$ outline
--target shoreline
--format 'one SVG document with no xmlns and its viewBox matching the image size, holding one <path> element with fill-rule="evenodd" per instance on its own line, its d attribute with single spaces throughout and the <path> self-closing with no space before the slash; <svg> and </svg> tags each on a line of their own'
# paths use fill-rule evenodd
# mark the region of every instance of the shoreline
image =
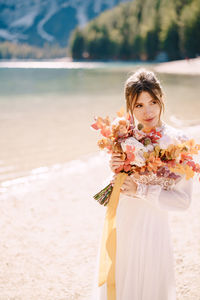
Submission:
<svg viewBox="0 0 200 300">
<path fill-rule="evenodd" d="M 180 60 L 170 61 L 164 62 L 142 61 L 134 61 L 112 60 L 74 60 L 70 57 L 62 57 L 64 58 L 50 59 L 40 59 L 42 60 L 34 59 L 10 59 L 8 60 L 4 59 L 0 59 L 0 68 L 68 68 L 85 68 L 92 67 L 93 63 L 98 69 L 98 65 L 102 67 L 102 64 L 109 64 L 113 65 L 121 63 L 127 66 L 131 66 L 133 63 L 136 66 L 150 65 L 153 71 L 160 73 L 174 74 L 185 75 L 200 75 L 200 57 Z"/>
<path fill-rule="evenodd" d="M 200 75 L 200 57 L 198 57 L 196 58 L 188 59 L 172 61 L 160 63 L 154 67 L 154 70 L 159 73 L 177 74 L 196 75 Z"/>
</svg>

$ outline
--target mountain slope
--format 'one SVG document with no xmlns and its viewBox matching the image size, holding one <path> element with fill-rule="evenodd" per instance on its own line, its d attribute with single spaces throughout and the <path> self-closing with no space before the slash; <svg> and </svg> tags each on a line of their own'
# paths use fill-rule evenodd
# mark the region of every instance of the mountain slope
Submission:
<svg viewBox="0 0 200 300">
<path fill-rule="evenodd" d="M 46 43 L 54 44 L 58 44 L 61 46 L 66 46 L 71 32 L 78 24 L 82 28 L 86 23 L 100 14 L 104 11 L 112 8 L 121 2 L 126 2 L 129 0 L 86 0 L 82 1 L 78 0 L 41 0 L 37 1 L 17 0 L 0 0 L 0 41 L 5 41 L 5 40 L 13 42 L 27 43 L 31 45 L 42 46 Z"/>
</svg>

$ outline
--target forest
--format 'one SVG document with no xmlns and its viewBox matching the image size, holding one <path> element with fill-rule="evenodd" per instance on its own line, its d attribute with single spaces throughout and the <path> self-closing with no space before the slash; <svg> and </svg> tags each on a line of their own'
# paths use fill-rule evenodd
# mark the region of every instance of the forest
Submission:
<svg viewBox="0 0 200 300">
<path fill-rule="evenodd" d="M 57 45 L 53 45 L 45 44 L 43 48 L 32 46 L 28 44 L 12 43 L 13 42 L 3 41 L 5 42 L 0 42 L 0 59 L 46 59 L 59 58 L 63 57 L 68 56 L 68 53 L 66 48 L 61 48 Z"/>
<path fill-rule="evenodd" d="M 104 12 L 99 16 L 91 21 L 83 28 L 77 27 L 70 36 L 69 51 L 74 60 L 133 60 L 152 61 L 161 59 L 168 60 L 174 60 L 188 58 L 193 58 L 200 55 L 200 0 L 135 0 L 134 1 L 120 4 L 112 10 L 108 10 Z"/>
<path fill-rule="evenodd" d="M 65 57 L 72 57 L 73 60 L 115 60 L 164 61 L 198 57 L 200 53 L 200 0 L 135 0 L 130 2 L 122 3 L 112 9 L 107 10 L 81 28 L 77 27 L 71 34 L 67 47 L 62 48 L 58 45 L 51 45 L 47 43 L 41 48 L 26 44 L 14 43 L 6 41 L 0 43 L 0 59 L 47 59 Z"/>
</svg>

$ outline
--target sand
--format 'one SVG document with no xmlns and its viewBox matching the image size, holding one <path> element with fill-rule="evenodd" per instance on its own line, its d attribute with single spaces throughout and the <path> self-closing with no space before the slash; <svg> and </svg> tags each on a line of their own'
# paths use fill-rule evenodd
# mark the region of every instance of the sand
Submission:
<svg viewBox="0 0 200 300">
<path fill-rule="evenodd" d="M 159 64 L 154 67 L 154 70 L 160 73 L 168 73 L 181 74 L 200 75 L 200 57 L 197 57 L 197 58 L 181 60 L 167 62 L 161 63 Z"/>
<path fill-rule="evenodd" d="M 108 165 L 108 157 L 103 152 L 87 156 L 82 160 L 73 161 L 61 166 L 57 166 L 37 176 L 23 178 L 19 180 L 4 184 L 5 190 L 1 193 L 0 220 L 1 235 L 0 252 L 1 264 L 0 273 L 0 300 L 55 300 L 90 299 L 94 277 L 97 252 L 105 214 L 106 207 L 99 205 L 91 196 L 107 183 L 111 175 Z M 200 206 L 198 186 L 195 182 L 194 197 L 192 205 L 187 211 L 172 213 L 170 218 L 175 255 L 177 286 L 177 300 L 195 300 L 200 299 Z"/>
<path fill-rule="evenodd" d="M 73 161 L 63 166 L 48 171 L 35 178 L 33 176 L 22 178 L 11 185 L 7 192 L 2 190 L 0 212 L 1 216 L 0 221 L 1 234 L 0 253 L 1 262 L 0 275 L 0 300 L 39 300 L 88 299 L 92 286 L 95 265 L 98 240 L 103 223 L 105 208 L 96 203 L 91 197 L 100 187 L 98 182 L 104 183 L 105 169 L 101 167 L 102 157 L 98 155 L 84 160 Z M 5 189 L 11 182 L 4 183 Z"/>
</svg>

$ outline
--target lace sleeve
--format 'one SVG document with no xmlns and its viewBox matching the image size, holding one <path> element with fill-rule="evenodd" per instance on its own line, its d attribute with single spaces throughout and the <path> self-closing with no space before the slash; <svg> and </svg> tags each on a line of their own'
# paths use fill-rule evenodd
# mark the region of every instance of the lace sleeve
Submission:
<svg viewBox="0 0 200 300">
<path fill-rule="evenodd" d="M 183 178 L 170 190 L 164 190 L 161 186 L 157 185 L 149 185 L 148 187 L 146 199 L 148 201 L 152 204 L 162 209 L 172 211 L 180 211 L 188 209 L 191 203 L 192 199 L 192 195 L 193 179 L 185 180 L 187 179 Z"/>
<path fill-rule="evenodd" d="M 193 179 L 186 180 L 184 175 L 179 182 L 175 183 L 169 181 L 165 181 L 163 177 L 159 178 L 149 178 L 149 176 L 143 176 L 142 181 L 140 177 L 140 182 L 135 182 L 139 185 L 135 196 L 142 198 L 146 201 L 155 206 L 165 210 L 172 211 L 176 210 L 177 211 L 186 210 L 190 205 L 192 198 L 192 193 Z M 166 135 L 170 135 L 174 143 L 177 142 L 181 143 L 189 139 L 189 138 L 183 131 L 179 130 L 169 127 L 167 127 L 165 133 Z"/>
<path fill-rule="evenodd" d="M 189 136 L 182 131 L 179 131 L 179 133 L 177 137 L 178 141 L 182 143 L 190 139 Z"/>
<path fill-rule="evenodd" d="M 152 204 L 159 207 L 159 208 L 171 211 L 175 210 L 178 211 L 185 210 L 189 207 L 192 200 L 193 177 L 187 181 L 184 175 L 176 184 L 174 184 L 169 188 L 163 188 L 163 186 L 159 184 L 157 185 L 148 185 L 146 200 Z M 166 126 L 164 134 L 171 137 L 172 141 L 176 142 L 181 143 L 190 139 L 188 135 L 184 133 L 184 131 L 174 128 L 170 126 Z"/>
<path fill-rule="evenodd" d="M 134 196 L 142 199 L 152 205 L 161 209 L 172 211 L 179 211 L 186 210 L 190 205 L 192 198 L 192 193 L 193 179 L 186 180 L 184 175 L 176 184 L 173 179 L 165 180 L 167 179 L 162 177 L 158 178 L 155 174 L 151 176 L 140 176 L 140 178 L 134 180 L 137 184 L 137 190 Z M 167 137 L 165 140 L 163 139 L 163 143 L 165 142 L 171 144 L 182 143 L 190 138 L 182 131 L 174 128 L 170 126 L 165 126 L 163 138 Z"/>
</svg>

